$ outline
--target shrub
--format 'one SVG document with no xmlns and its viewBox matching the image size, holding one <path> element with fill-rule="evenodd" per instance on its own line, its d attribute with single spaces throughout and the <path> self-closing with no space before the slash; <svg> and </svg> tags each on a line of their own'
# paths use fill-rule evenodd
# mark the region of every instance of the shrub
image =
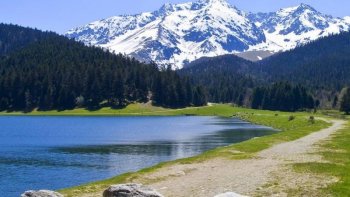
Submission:
<svg viewBox="0 0 350 197">
<path fill-rule="evenodd" d="M 292 121 L 295 119 L 295 118 L 296 117 L 292 115 L 288 117 L 290 118 L 287 120 Z"/>
<path fill-rule="evenodd" d="M 309 122 L 313 124 L 315 123 L 315 117 L 314 116 L 310 116 L 309 118 Z"/>
</svg>

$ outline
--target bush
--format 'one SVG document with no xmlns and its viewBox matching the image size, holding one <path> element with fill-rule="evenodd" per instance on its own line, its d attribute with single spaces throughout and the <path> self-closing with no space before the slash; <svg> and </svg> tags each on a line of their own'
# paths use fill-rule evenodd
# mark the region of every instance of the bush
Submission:
<svg viewBox="0 0 350 197">
<path fill-rule="evenodd" d="M 295 118 L 296 117 L 292 115 L 288 117 L 290 118 L 287 120 L 292 121 L 295 119 Z"/>
<path fill-rule="evenodd" d="M 315 117 L 314 116 L 310 116 L 309 118 L 309 122 L 313 124 L 315 123 Z"/>
</svg>

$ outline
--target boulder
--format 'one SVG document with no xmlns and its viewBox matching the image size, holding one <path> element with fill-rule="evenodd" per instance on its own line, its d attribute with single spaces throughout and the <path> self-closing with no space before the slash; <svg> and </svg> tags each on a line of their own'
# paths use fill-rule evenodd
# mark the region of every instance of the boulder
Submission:
<svg viewBox="0 0 350 197">
<path fill-rule="evenodd" d="M 248 196 L 244 196 L 233 192 L 229 192 L 221 194 L 214 196 L 217 197 L 246 197 Z"/>
<path fill-rule="evenodd" d="M 20 196 L 23 197 L 63 197 L 63 195 L 59 193 L 53 191 L 47 190 L 41 190 L 37 191 L 29 190 L 31 191 L 27 191 Z"/>
<path fill-rule="evenodd" d="M 113 185 L 111 186 L 103 192 L 103 197 L 163 197 L 163 196 L 154 190 L 148 187 L 141 184 L 137 184 L 129 183 L 131 184 L 127 184 Z"/>
</svg>

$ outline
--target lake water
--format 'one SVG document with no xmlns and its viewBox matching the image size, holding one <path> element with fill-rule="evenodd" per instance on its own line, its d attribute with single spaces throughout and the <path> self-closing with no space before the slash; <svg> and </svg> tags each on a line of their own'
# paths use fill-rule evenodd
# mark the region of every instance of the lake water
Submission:
<svg viewBox="0 0 350 197">
<path fill-rule="evenodd" d="M 0 194 L 4 197 L 17 197 L 24 191 L 30 189 L 49 189 L 54 190 L 112 177 L 119 174 L 137 170 L 154 165 L 161 162 L 197 155 L 205 151 L 213 148 L 243 141 L 256 137 L 272 134 L 277 132 L 269 128 L 255 125 L 235 119 L 229 118 L 204 117 L 80 117 L 0 117 Z"/>
</svg>

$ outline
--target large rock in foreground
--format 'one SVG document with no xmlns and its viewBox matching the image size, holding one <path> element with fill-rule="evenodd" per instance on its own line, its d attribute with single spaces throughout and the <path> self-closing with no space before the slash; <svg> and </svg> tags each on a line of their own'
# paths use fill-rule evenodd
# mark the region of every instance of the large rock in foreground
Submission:
<svg viewBox="0 0 350 197">
<path fill-rule="evenodd" d="M 114 185 L 110 186 L 107 190 L 104 191 L 103 196 L 104 197 L 163 197 L 163 196 L 154 190 L 148 187 L 144 186 L 140 184 L 121 184 L 119 185 Z"/>
<path fill-rule="evenodd" d="M 248 196 L 244 196 L 233 192 L 229 192 L 221 194 L 214 196 L 217 197 L 246 197 Z"/>
<path fill-rule="evenodd" d="M 27 191 L 20 196 L 23 197 L 64 197 L 63 195 L 53 191 L 47 190 L 41 190 L 37 191 L 29 190 L 31 191 Z"/>
</svg>

